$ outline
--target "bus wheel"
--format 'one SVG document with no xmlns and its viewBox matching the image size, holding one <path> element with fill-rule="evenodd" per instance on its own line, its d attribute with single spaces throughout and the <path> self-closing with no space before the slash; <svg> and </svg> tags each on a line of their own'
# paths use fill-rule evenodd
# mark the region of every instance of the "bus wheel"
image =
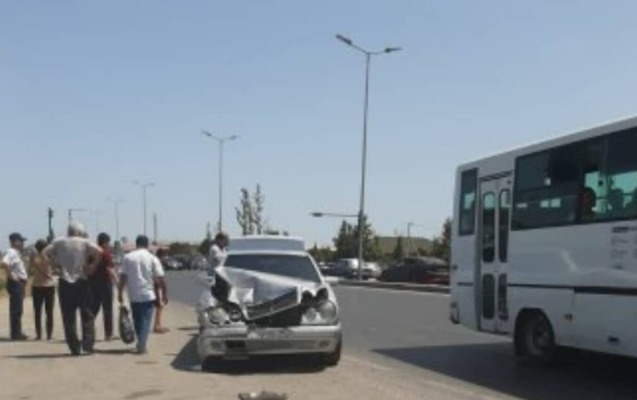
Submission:
<svg viewBox="0 0 637 400">
<path fill-rule="evenodd" d="M 543 312 L 537 311 L 531 311 L 523 314 L 517 325 L 515 336 L 515 344 L 516 352 L 521 361 L 527 364 L 544 366 L 550 364 L 553 360 L 556 352 L 556 348 L 554 332 L 550 322 Z"/>
</svg>

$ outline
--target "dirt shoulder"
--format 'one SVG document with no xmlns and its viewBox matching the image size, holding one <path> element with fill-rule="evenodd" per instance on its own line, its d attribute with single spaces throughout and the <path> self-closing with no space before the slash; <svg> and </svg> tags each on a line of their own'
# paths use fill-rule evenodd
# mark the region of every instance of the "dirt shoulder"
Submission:
<svg viewBox="0 0 637 400">
<path fill-rule="evenodd" d="M 191 306 L 178 303 L 168 304 L 165 320 L 172 331 L 165 335 L 152 335 L 149 344 L 149 354 L 140 356 L 131 353 L 133 346 L 124 344 L 120 341 L 104 342 L 101 315 L 98 319 L 96 351 L 94 355 L 71 357 L 64 342 L 58 305 L 56 305 L 54 341 L 8 342 L 8 300 L 0 299 L 0 400 L 13 399 L 102 399 L 236 399 L 240 392 L 268 390 L 287 393 L 289 399 L 318 400 L 361 398 L 370 399 L 467 399 L 473 397 L 448 391 L 432 380 L 412 377 L 347 353 L 338 367 L 322 369 L 315 363 L 296 358 L 288 358 L 272 361 L 243 361 L 228 365 L 226 374 L 201 373 L 196 355 L 196 336 L 195 315 Z M 25 302 L 24 330 L 30 337 L 34 333 L 32 303 L 29 297 Z"/>
</svg>

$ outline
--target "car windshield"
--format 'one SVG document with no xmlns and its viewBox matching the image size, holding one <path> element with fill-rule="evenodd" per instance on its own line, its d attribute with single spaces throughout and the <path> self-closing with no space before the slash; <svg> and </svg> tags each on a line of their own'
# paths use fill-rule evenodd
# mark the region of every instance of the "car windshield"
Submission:
<svg viewBox="0 0 637 400">
<path fill-rule="evenodd" d="M 321 279 L 317 271 L 309 257 L 300 255 L 264 254 L 236 254 L 229 255 L 225 263 L 226 266 L 252 271 L 268 273 L 279 275 L 291 278 L 301 279 L 313 282 L 320 283 Z"/>
</svg>

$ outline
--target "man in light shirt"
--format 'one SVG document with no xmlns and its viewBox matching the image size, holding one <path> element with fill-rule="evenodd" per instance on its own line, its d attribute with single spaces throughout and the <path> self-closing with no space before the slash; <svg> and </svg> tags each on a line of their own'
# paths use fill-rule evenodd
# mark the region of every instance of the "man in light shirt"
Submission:
<svg viewBox="0 0 637 400">
<path fill-rule="evenodd" d="M 121 268 L 118 289 L 118 296 L 119 304 L 123 303 L 123 290 L 127 287 L 137 341 L 137 354 L 147 354 L 147 342 L 152 320 L 155 301 L 157 300 L 154 288 L 155 284 L 159 286 L 158 294 L 164 298 L 158 300 L 163 304 L 168 304 L 166 287 L 163 268 L 159 259 L 148 250 L 149 240 L 147 236 L 141 235 L 136 238 L 136 249 L 125 256 Z"/>
<path fill-rule="evenodd" d="M 68 228 L 67 237 L 57 239 L 44 249 L 43 254 L 59 269 L 60 275 L 58 292 L 63 321 L 65 338 L 68 346 L 72 354 L 77 356 L 81 354 L 82 350 L 86 353 L 92 353 L 95 340 L 94 316 L 92 310 L 92 296 L 88 278 L 96 269 L 101 259 L 102 249 L 87 239 L 85 230 L 81 224 L 73 223 Z M 82 341 L 79 341 L 76 326 L 76 314 L 79 309 L 82 325 Z"/>
<path fill-rule="evenodd" d="M 219 266 L 223 264 L 227 256 L 226 253 L 226 249 L 229 243 L 229 238 L 227 234 L 223 232 L 216 233 L 216 235 L 212 245 L 209 252 L 208 257 L 209 275 L 214 275 L 214 270 Z"/>
<path fill-rule="evenodd" d="M 21 321 L 22 317 L 26 282 L 28 277 L 26 269 L 20 253 L 23 250 L 26 239 L 20 233 L 12 233 L 9 237 L 10 247 L 0 263 L 1 268 L 6 270 L 7 280 L 7 290 L 9 294 L 10 322 L 10 332 L 11 340 L 18 341 L 26 340 L 27 336 L 23 334 Z"/>
</svg>

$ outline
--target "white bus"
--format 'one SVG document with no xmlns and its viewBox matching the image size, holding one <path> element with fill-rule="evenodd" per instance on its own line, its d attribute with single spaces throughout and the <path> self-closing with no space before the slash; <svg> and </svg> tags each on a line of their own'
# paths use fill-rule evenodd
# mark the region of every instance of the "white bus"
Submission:
<svg viewBox="0 0 637 400">
<path fill-rule="evenodd" d="M 486 158 L 460 166 L 457 171 L 452 238 L 451 287 L 451 320 L 472 329 L 513 336 L 516 355 L 536 363 L 548 363 L 559 346 L 637 357 L 637 117 L 576 133 Z"/>
</svg>

